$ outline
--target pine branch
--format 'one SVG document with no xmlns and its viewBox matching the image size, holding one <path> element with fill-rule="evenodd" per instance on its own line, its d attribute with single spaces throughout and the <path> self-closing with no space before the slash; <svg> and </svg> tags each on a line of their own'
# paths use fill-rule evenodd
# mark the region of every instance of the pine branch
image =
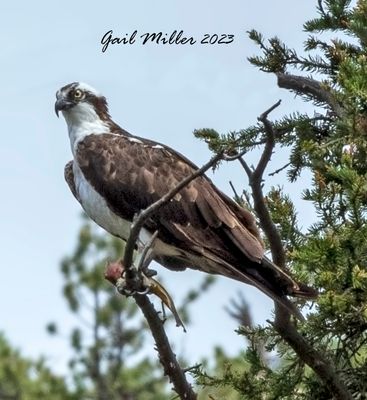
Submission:
<svg viewBox="0 0 367 400">
<path fill-rule="evenodd" d="M 352 400 L 352 396 L 348 391 L 340 378 L 337 374 L 334 367 L 321 353 L 311 346 L 297 330 L 295 326 L 291 321 L 289 312 L 282 307 L 275 303 L 275 322 L 271 323 L 280 336 L 286 341 L 299 357 L 303 361 L 317 374 L 321 381 L 325 384 L 336 399 L 341 400 Z M 267 141 L 263 152 L 259 162 L 254 171 L 251 171 L 244 160 L 242 159 L 241 163 L 244 167 L 249 179 L 254 201 L 254 206 L 260 221 L 260 225 L 264 232 L 269 242 L 273 260 L 279 267 L 285 268 L 286 255 L 282 243 L 281 238 L 272 219 L 266 204 L 262 188 L 263 174 L 267 165 L 270 160 L 275 144 L 274 138 L 276 133 L 271 123 L 268 119 L 269 113 L 281 104 L 278 102 L 262 114 L 258 119 L 263 123 L 267 137 Z"/>
<path fill-rule="evenodd" d="M 280 73 L 276 73 L 278 80 L 277 82 L 279 87 L 294 91 L 298 94 L 303 95 L 309 95 L 319 102 L 325 104 L 329 105 L 333 112 L 339 117 L 341 117 L 343 113 L 343 109 L 337 101 L 333 94 L 322 87 L 320 82 L 313 79 L 279 72 Z"/>
</svg>

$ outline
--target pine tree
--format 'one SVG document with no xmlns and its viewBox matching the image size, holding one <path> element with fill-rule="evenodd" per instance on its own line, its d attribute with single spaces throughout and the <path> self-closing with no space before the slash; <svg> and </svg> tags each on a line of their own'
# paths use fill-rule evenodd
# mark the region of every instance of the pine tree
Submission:
<svg viewBox="0 0 367 400">
<path fill-rule="evenodd" d="M 80 399 L 80 392 L 70 390 L 65 383 L 63 378 L 58 376 L 51 372 L 44 359 L 33 360 L 22 356 L 20 352 L 12 347 L 6 339 L 3 334 L 0 334 L 0 399 L 5 400 L 76 400 Z"/>
<path fill-rule="evenodd" d="M 360 0 L 353 4 L 347 0 L 318 0 L 318 16 L 303 25 L 308 35 L 302 56 L 275 37 L 267 40 L 256 30 L 249 32 L 249 37 L 260 47 L 261 55 L 252 57 L 248 60 L 262 71 L 276 75 L 280 87 L 289 90 L 316 107 L 313 115 L 296 112 L 272 123 L 271 127 L 277 148 L 288 148 L 290 158 L 283 164 L 290 184 L 310 173 L 313 181 L 303 192 L 303 199 L 313 204 L 317 221 L 305 231 L 298 227 L 297 208 L 289 195 L 283 187 L 273 187 L 265 196 L 267 208 L 281 238 L 286 257 L 286 265 L 300 281 L 309 282 L 321 292 L 312 308 L 305 307 L 307 322 L 298 324 L 298 329 L 309 344 L 328 359 L 334 367 L 338 378 L 355 400 L 367 398 L 367 147 L 367 0 Z M 244 371 L 237 372 L 235 366 L 227 367 L 226 373 L 215 381 L 216 385 L 230 385 L 245 399 L 333 399 L 327 381 L 320 378 L 285 342 L 272 323 L 255 328 L 243 326 L 238 332 L 248 339 L 249 347 L 243 360 L 249 367 Z M 267 142 L 267 126 L 263 119 L 256 125 L 239 131 L 221 135 L 212 129 L 197 130 L 196 136 L 206 141 L 214 153 L 224 148 L 234 153 L 250 151 Z M 280 360 L 277 367 L 270 365 L 259 353 L 259 344 L 264 344 L 267 351 L 276 351 Z M 238 199 L 248 207 L 257 210 L 256 199 L 252 200 L 250 190 Z"/>
</svg>

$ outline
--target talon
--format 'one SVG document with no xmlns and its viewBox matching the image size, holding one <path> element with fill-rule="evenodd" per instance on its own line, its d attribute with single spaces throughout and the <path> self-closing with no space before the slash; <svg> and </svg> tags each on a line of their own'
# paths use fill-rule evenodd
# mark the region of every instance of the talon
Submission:
<svg viewBox="0 0 367 400">
<path fill-rule="evenodd" d="M 118 289 L 123 289 L 126 284 L 125 278 L 121 277 L 117 279 L 115 285 L 117 288 Z"/>
<path fill-rule="evenodd" d="M 122 274 L 122 277 L 118 278 L 115 285 L 118 292 L 126 296 L 133 296 L 137 294 L 142 295 L 148 294 L 150 291 L 150 287 L 147 281 L 143 282 L 148 285 L 142 290 L 128 289 L 126 286 L 126 281 L 124 276 L 125 274 L 125 270 Z"/>
<path fill-rule="evenodd" d="M 144 295 L 149 293 L 150 292 L 150 288 L 148 287 L 143 290 L 141 291 L 135 291 L 134 295 L 135 294 Z"/>
<path fill-rule="evenodd" d="M 115 285 L 118 292 L 122 294 L 130 295 L 129 291 L 126 287 L 126 280 L 123 278 L 124 272 L 123 272 L 121 277 L 117 279 Z"/>
<path fill-rule="evenodd" d="M 131 290 L 126 287 L 126 281 L 124 277 L 125 273 L 125 271 L 124 270 L 121 277 L 117 279 L 116 283 L 115 285 L 118 292 L 126 296 L 132 296 L 137 293 L 136 292 L 135 290 Z"/>
<path fill-rule="evenodd" d="M 134 290 L 130 290 L 124 287 L 118 287 L 116 286 L 118 292 L 121 294 L 125 295 L 126 297 L 133 296 L 138 293 L 140 293 Z"/>
</svg>

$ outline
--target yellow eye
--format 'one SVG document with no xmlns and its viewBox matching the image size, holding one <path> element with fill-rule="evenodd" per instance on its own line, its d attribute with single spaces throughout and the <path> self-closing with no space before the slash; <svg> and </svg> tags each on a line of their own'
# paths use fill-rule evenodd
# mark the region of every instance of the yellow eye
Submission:
<svg viewBox="0 0 367 400">
<path fill-rule="evenodd" d="M 82 90 L 76 89 L 73 94 L 74 99 L 78 100 L 82 98 L 83 94 L 83 92 L 81 91 Z"/>
</svg>

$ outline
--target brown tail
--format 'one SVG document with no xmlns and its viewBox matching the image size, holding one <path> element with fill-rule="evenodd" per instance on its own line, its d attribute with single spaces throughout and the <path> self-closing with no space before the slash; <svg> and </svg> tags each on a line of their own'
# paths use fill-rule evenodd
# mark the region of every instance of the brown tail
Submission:
<svg viewBox="0 0 367 400">
<path fill-rule="evenodd" d="M 297 289 L 293 289 L 292 293 L 289 294 L 292 296 L 311 300 L 317 298 L 319 294 L 317 290 L 309 286 L 302 283 L 296 282 L 296 283 L 298 287 Z"/>
<path fill-rule="evenodd" d="M 261 263 L 261 267 L 257 266 L 256 268 L 247 268 L 246 271 L 248 277 L 252 277 L 252 284 L 256 286 L 266 294 L 300 320 L 304 320 L 304 318 L 294 303 L 289 300 L 287 296 L 297 297 L 307 299 L 313 299 L 318 296 L 318 292 L 314 289 L 302 283 L 297 282 L 286 272 L 272 262 L 268 258 L 264 257 Z"/>
<path fill-rule="evenodd" d="M 317 297 L 317 291 L 307 285 L 296 282 L 287 272 L 283 270 L 264 256 L 260 263 L 247 260 L 244 266 L 239 263 L 235 266 L 221 258 L 211 253 L 205 254 L 215 265 L 211 272 L 226 276 L 254 286 L 287 310 L 297 318 L 304 321 L 304 318 L 294 303 L 292 303 L 286 296 L 301 297 L 307 299 L 311 299 Z"/>
<path fill-rule="evenodd" d="M 315 299 L 318 295 L 318 291 L 311 287 L 305 284 L 295 281 L 288 272 L 284 270 L 279 267 L 266 257 L 264 257 L 261 264 L 267 272 L 266 276 L 272 280 L 276 285 L 276 286 L 281 288 L 283 294 L 286 295 L 307 299 Z"/>
</svg>

